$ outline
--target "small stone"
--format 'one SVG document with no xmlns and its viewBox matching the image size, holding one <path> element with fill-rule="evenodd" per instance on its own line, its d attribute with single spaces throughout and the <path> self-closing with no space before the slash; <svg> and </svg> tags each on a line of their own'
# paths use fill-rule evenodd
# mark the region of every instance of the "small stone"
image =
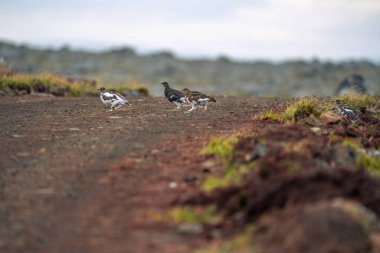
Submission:
<svg viewBox="0 0 380 253">
<path fill-rule="evenodd" d="M 25 137 L 23 135 L 15 134 L 13 134 L 12 137 L 16 138 L 20 138 Z"/>
<path fill-rule="evenodd" d="M 213 159 L 209 159 L 205 161 L 202 163 L 203 170 L 204 169 L 210 169 L 216 166 L 216 161 Z"/>
<path fill-rule="evenodd" d="M 326 112 L 322 113 L 319 119 L 320 123 L 323 125 L 333 125 L 338 124 L 341 120 L 342 117 L 330 111 L 328 112 Z"/>
<path fill-rule="evenodd" d="M 247 161 L 256 160 L 261 158 L 267 154 L 268 150 L 268 148 L 266 144 L 262 143 L 258 143 L 253 150 L 249 157 L 245 157 L 245 158 Z"/>
<path fill-rule="evenodd" d="M 158 154 L 160 151 L 159 149 L 153 149 L 151 152 L 152 155 Z"/>
<path fill-rule="evenodd" d="M 177 226 L 177 231 L 181 233 L 199 234 L 203 232 L 204 230 L 203 226 L 200 224 L 187 223 L 183 223 Z"/>
<path fill-rule="evenodd" d="M 196 176 L 188 175 L 190 176 L 186 176 L 181 179 L 186 183 L 190 183 L 189 184 L 194 182 L 198 179 L 197 178 Z"/>
<path fill-rule="evenodd" d="M 78 128 L 72 127 L 74 128 L 69 128 L 70 131 L 80 131 L 80 129 Z"/>
<path fill-rule="evenodd" d="M 46 152 L 46 149 L 44 148 L 42 148 L 37 152 L 41 154 Z"/>
<path fill-rule="evenodd" d="M 177 183 L 173 181 L 174 182 L 170 182 L 169 184 L 169 188 L 173 189 L 177 188 L 178 184 Z"/>
<path fill-rule="evenodd" d="M 321 129 L 318 127 L 312 127 L 310 128 L 312 132 L 313 131 L 315 133 L 320 134 L 321 133 Z"/>
</svg>

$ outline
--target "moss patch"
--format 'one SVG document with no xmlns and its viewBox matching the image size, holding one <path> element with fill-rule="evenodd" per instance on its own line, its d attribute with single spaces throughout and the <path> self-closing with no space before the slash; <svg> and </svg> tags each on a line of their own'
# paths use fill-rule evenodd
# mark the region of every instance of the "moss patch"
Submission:
<svg viewBox="0 0 380 253">
<path fill-rule="evenodd" d="M 375 150 L 371 153 L 366 150 L 361 146 L 362 145 L 351 139 L 344 139 L 343 144 L 349 147 L 355 152 L 356 158 L 356 166 L 361 167 L 365 169 L 371 174 L 375 176 L 380 177 L 380 157 L 377 155 L 371 154 L 374 153 L 379 153 L 380 151 L 379 150 Z"/>
<path fill-rule="evenodd" d="M 221 137 L 212 139 L 210 142 L 202 151 L 203 154 L 212 154 L 217 156 L 221 158 L 226 162 L 230 161 L 233 155 L 233 149 L 234 145 L 238 142 L 238 134 L 236 134 L 229 137 Z"/>
<path fill-rule="evenodd" d="M 307 98 L 302 98 L 293 103 L 289 104 L 283 112 L 278 112 L 270 111 L 262 113 L 258 118 L 262 120 L 268 119 L 280 122 L 295 120 L 296 121 L 313 116 L 319 118 L 322 112 L 328 110 L 324 106 L 325 102 L 321 99 L 313 97 L 305 97 Z"/>
</svg>

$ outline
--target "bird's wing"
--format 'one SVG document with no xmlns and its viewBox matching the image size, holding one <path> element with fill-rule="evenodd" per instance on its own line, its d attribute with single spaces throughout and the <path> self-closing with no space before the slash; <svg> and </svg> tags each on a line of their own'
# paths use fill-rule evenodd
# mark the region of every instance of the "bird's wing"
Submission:
<svg viewBox="0 0 380 253">
<path fill-rule="evenodd" d="M 198 91 L 191 91 L 191 94 L 194 96 L 203 96 L 201 95 L 205 96 L 206 95 Z"/>
<path fill-rule="evenodd" d="M 118 99 L 116 95 L 109 92 L 104 92 L 102 95 L 103 100 L 108 101 L 116 100 Z"/>
<path fill-rule="evenodd" d="M 172 89 L 168 91 L 167 96 L 168 100 L 172 102 L 175 101 L 180 100 L 183 96 L 184 98 L 184 93 L 178 90 Z"/>
<path fill-rule="evenodd" d="M 192 99 L 195 100 L 204 99 L 209 97 L 207 95 L 197 91 L 192 91 L 191 94 Z"/>
<path fill-rule="evenodd" d="M 119 100 L 128 102 L 126 98 L 122 95 L 119 93 L 115 92 L 111 92 L 116 98 L 117 99 Z"/>
<path fill-rule="evenodd" d="M 208 98 L 199 98 L 197 101 L 200 103 L 207 103 L 211 100 Z"/>
<path fill-rule="evenodd" d="M 179 99 L 177 95 L 173 94 L 169 96 L 169 100 L 174 101 L 178 100 Z"/>
<path fill-rule="evenodd" d="M 355 110 L 356 109 L 347 106 L 343 106 L 343 109 L 348 112 L 353 112 L 354 114 Z"/>
</svg>

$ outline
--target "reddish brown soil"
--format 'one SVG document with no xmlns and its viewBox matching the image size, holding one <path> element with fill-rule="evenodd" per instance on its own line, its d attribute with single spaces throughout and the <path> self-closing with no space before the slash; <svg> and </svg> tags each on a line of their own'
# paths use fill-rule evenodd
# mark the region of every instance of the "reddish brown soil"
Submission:
<svg viewBox="0 0 380 253">
<path fill-rule="evenodd" d="M 235 132 L 249 123 L 254 115 L 279 103 L 275 99 L 219 97 L 218 102 L 210 106 L 207 112 L 199 111 L 189 114 L 173 111 L 174 106 L 162 98 L 149 98 L 141 100 L 132 100 L 132 106 L 110 113 L 97 98 L 59 98 L 30 96 L 1 98 L 0 103 L 0 225 L 0 252 L 190 252 L 206 241 L 200 236 L 179 233 L 174 224 L 159 224 L 148 216 L 150 210 L 167 210 L 174 199 L 186 191 L 191 191 L 210 170 L 205 164 L 207 157 L 200 155 L 200 150 L 212 136 Z M 169 184 L 175 182 L 177 188 L 170 188 Z"/>
<path fill-rule="evenodd" d="M 233 162 L 242 162 L 255 161 L 254 165 L 244 178 L 243 182 L 239 185 L 216 190 L 209 194 L 203 193 L 181 200 L 185 204 L 216 204 L 220 212 L 236 220 L 236 216 L 239 218 L 237 224 L 245 224 L 254 221 L 262 215 L 270 211 L 281 209 L 291 206 L 311 203 L 317 201 L 341 198 L 358 201 L 376 214 L 380 216 L 380 180 L 372 176 L 362 168 L 358 168 L 356 162 L 356 156 L 352 149 L 341 144 L 341 141 L 332 140 L 329 135 L 336 129 L 322 129 L 320 133 L 315 133 L 304 123 L 284 124 L 261 121 L 252 121 L 252 127 L 254 136 L 241 138 L 234 148 L 235 152 Z M 375 131 L 369 138 L 376 142 L 380 139 Z M 348 129 L 352 126 L 346 126 L 343 122 L 335 128 Z M 259 157 L 258 149 L 267 150 Z M 363 134 L 358 126 L 358 133 Z M 265 127 L 260 126 L 264 123 Z"/>
<path fill-rule="evenodd" d="M 345 253 L 351 253 L 358 252 L 362 253 L 379 252 L 372 243 L 368 227 L 366 217 L 357 215 L 361 207 L 355 203 L 343 202 L 341 199 L 336 201 L 315 203 L 311 205 L 292 207 L 263 218 L 258 222 L 256 231 L 254 235 L 255 244 L 260 247 L 263 252 L 270 253 L 276 253 L 280 252 L 287 253 L 330 253 L 334 252 Z"/>
</svg>

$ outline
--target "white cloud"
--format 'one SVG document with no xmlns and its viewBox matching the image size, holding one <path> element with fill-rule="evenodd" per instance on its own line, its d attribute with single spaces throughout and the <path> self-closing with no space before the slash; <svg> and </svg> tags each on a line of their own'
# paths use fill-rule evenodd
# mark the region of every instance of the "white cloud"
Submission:
<svg viewBox="0 0 380 253">
<path fill-rule="evenodd" d="M 276 59 L 295 57 L 312 57 L 333 58 L 364 57 L 380 60 L 380 54 L 378 47 L 380 40 L 378 25 L 380 21 L 380 0 L 331 0 L 327 1 L 307 0 L 267 0 L 257 4 L 242 2 L 234 7 L 227 9 L 216 16 L 212 16 L 212 9 L 209 10 L 211 16 L 196 15 L 196 6 L 202 6 L 201 2 L 191 5 L 182 19 L 180 14 L 185 10 L 161 8 L 159 12 L 152 8 L 140 8 L 144 6 L 117 5 L 101 9 L 97 6 L 76 10 L 72 8 L 44 9 L 23 13 L 21 18 L 19 13 L 8 11 L 0 11 L 0 38 L 4 38 L 35 43 L 45 43 L 54 42 L 78 45 L 114 45 L 127 44 L 142 49 L 170 49 L 182 55 L 193 56 L 214 56 L 220 54 L 225 54 L 240 58 L 251 58 L 256 57 Z M 216 8 L 219 1 L 214 1 Z"/>
</svg>

